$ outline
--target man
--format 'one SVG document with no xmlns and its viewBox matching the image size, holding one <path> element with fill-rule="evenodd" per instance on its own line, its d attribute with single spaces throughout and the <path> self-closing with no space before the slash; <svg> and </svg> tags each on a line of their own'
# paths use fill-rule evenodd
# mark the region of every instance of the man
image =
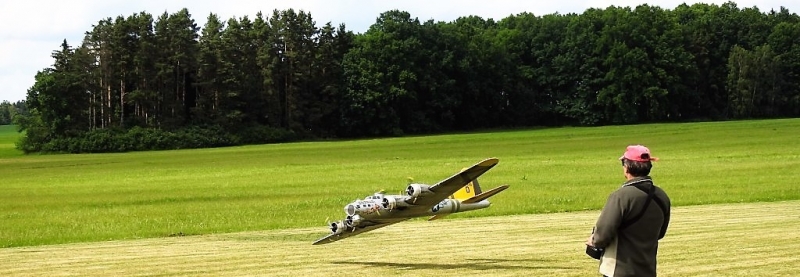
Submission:
<svg viewBox="0 0 800 277">
<path fill-rule="evenodd" d="M 657 157 L 652 157 L 648 148 L 641 145 L 630 145 L 620 159 L 626 179 L 622 187 L 613 192 L 609 197 L 597 221 L 593 233 L 585 243 L 591 248 L 604 249 L 600 261 L 599 272 L 605 276 L 611 277 L 628 276 L 656 276 L 656 259 L 658 247 L 658 240 L 664 237 L 670 220 L 670 199 L 662 189 L 654 185 L 649 174 L 652 167 L 652 161 L 656 161 Z"/>
</svg>

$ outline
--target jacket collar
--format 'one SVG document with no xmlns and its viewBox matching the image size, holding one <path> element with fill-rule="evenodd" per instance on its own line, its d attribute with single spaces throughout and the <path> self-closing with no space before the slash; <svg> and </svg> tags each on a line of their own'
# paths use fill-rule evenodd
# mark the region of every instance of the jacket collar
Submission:
<svg viewBox="0 0 800 277">
<path fill-rule="evenodd" d="M 640 177 L 635 177 L 630 180 L 626 181 L 622 186 L 624 187 L 625 186 L 633 185 L 644 182 L 648 182 L 652 183 L 652 180 L 650 176 L 642 176 Z"/>
</svg>

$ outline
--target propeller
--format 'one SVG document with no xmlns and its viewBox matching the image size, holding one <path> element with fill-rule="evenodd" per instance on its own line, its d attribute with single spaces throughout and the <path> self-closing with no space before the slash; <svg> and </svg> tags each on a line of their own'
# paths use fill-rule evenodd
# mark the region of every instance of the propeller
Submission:
<svg viewBox="0 0 800 277">
<path fill-rule="evenodd" d="M 410 185 L 407 188 L 406 192 L 408 196 L 413 196 L 414 194 L 414 187 Z M 414 197 L 412 201 L 413 204 L 415 204 L 418 197 Z"/>
<path fill-rule="evenodd" d="M 332 233 L 336 234 L 339 228 L 341 228 L 342 227 L 338 225 L 340 224 L 334 223 L 329 222 L 329 218 L 326 218 L 326 221 L 328 221 L 328 222 L 329 229 L 330 229 Z"/>
<path fill-rule="evenodd" d="M 331 229 L 331 231 L 335 233 L 335 230 L 332 229 L 334 229 L 331 220 L 330 222 L 330 217 L 326 217 L 325 222 L 327 226 Z"/>
<path fill-rule="evenodd" d="M 392 197 L 390 201 L 390 199 L 389 197 L 385 197 L 382 199 L 381 206 L 385 209 L 391 212 L 397 205 L 396 202 L 397 201 L 393 196 L 389 196 Z"/>
</svg>

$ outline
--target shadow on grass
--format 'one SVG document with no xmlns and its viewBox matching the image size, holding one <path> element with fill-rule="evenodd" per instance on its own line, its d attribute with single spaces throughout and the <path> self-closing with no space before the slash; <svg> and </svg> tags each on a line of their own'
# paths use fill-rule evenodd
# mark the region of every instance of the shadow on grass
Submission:
<svg viewBox="0 0 800 277">
<path fill-rule="evenodd" d="M 543 259 L 466 259 L 466 262 L 454 264 L 444 263 L 428 263 L 424 262 L 416 263 L 375 262 L 369 261 L 334 261 L 333 264 L 359 265 L 373 267 L 378 267 L 393 268 L 399 270 L 444 270 L 458 268 L 473 270 L 497 270 L 552 269 L 580 269 L 577 267 L 547 266 L 553 262 Z"/>
</svg>

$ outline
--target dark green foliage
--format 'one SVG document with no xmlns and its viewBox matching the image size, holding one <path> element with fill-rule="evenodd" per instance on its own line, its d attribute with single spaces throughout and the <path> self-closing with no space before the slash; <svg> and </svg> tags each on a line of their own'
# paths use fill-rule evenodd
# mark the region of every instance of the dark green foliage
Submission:
<svg viewBox="0 0 800 277">
<path fill-rule="evenodd" d="M 775 116 L 796 115 L 800 114 L 800 23 L 796 17 L 791 17 L 786 10 L 782 10 L 781 14 L 776 15 L 776 19 L 785 17 L 787 20 L 781 21 L 774 27 L 773 31 L 768 38 L 768 44 L 775 55 L 774 63 L 777 68 L 777 74 L 775 94 L 766 102 L 771 111 L 767 116 Z"/>
<path fill-rule="evenodd" d="M 276 128 L 260 125 L 253 124 L 242 128 L 230 136 L 232 144 L 256 144 L 271 143 L 293 141 L 298 139 L 294 132 L 284 129 Z"/>
<path fill-rule="evenodd" d="M 298 138 L 293 132 L 259 125 L 251 125 L 232 132 L 218 126 L 191 126 L 171 131 L 149 128 L 143 128 L 138 126 L 125 130 L 120 128 L 98 129 L 82 133 L 73 137 L 58 137 L 40 145 L 31 140 L 35 136 L 25 136 L 20 143 L 21 149 L 27 153 L 32 152 L 59 153 L 95 153 L 136 151 L 203 148 L 250 144 L 259 144 L 292 141 Z"/>
<path fill-rule="evenodd" d="M 6 125 L 15 124 L 15 121 L 18 116 L 25 116 L 27 113 L 25 101 L 20 101 L 13 103 L 3 100 L 5 101 L 0 102 L 0 125 Z"/>
<path fill-rule="evenodd" d="M 422 95 L 420 86 L 420 72 L 430 68 L 425 56 L 430 47 L 423 38 L 422 27 L 416 18 L 411 18 L 410 13 L 394 10 L 382 14 L 366 33 L 356 38 L 354 48 L 345 56 L 343 64 L 347 86 L 344 98 L 343 122 L 344 134 L 349 136 L 380 135 L 403 135 L 403 125 L 414 127 L 425 124 L 426 117 L 420 114 L 422 109 L 416 99 Z M 419 122 L 408 122 L 414 120 Z"/>
<path fill-rule="evenodd" d="M 39 72 L 22 109 L 0 103 L 0 124 L 14 122 L 27 133 L 18 146 L 25 151 L 85 152 L 188 148 L 336 137 L 393 136 L 510 127 L 625 124 L 652 122 L 788 117 L 800 117 L 800 17 L 786 10 L 764 12 L 729 2 L 721 5 L 707 4 L 681 5 L 672 10 L 652 6 L 593 8 L 579 14 L 515 14 L 496 21 L 475 16 L 461 17 L 451 22 L 421 21 L 407 12 L 394 10 L 381 13 L 367 32 L 358 35 L 327 22 L 318 28 L 310 13 L 291 9 L 224 21 L 211 13 L 201 31 L 186 9 L 154 17 L 146 12 L 100 20 L 77 48 L 65 43 L 53 53 L 54 65 Z"/>
</svg>

